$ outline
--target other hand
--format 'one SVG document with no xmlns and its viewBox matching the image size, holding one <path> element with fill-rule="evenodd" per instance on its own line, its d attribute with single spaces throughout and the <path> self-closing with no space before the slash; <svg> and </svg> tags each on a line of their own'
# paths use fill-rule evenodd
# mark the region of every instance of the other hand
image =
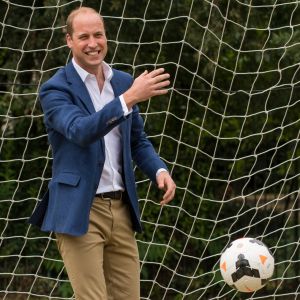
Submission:
<svg viewBox="0 0 300 300">
<path fill-rule="evenodd" d="M 156 179 L 157 181 L 158 188 L 165 191 L 163 198 L 160 202 L 161 205 L 164 205 L 171 201 L 174 197 L 175 195 L 176 185 L 170 175 L 167 171 L 163 171 L 158 174 Z"/>
</svg>

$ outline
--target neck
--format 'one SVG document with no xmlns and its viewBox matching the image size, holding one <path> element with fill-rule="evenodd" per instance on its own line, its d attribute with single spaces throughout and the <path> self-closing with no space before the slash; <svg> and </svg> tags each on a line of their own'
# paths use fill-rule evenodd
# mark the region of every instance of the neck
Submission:
<svg viewBox="0 0 300 300">
<path fill-rule="evenodd" d="M 95 75 L 96 78 L 99 86 L 100 90 L 101 91 L 103 87 L 105 79 L 102 65 L 101 63 L 100 65 L 94 68 L 90 68 L 85 70 L 91 74 Z"/>
<path fill-rule="evenodd" d="M 105 78 L 103 70 L 102 63 L 98 69 L 98 72 L 95 74 L 94 75 L 96 76 L 98 84 L 100 90 L 101 92 L 104 84 Z"/>
<path fill-rule="evenodd" d="M 102 66 L 102 64 L 99 64 L 101 65 L 95 67 L 89 68 L 88 68 L 85 70 L 91 74 L 95 75 L 97 79 L 101 79 L 104 80 L 104 74 Z"/>
</svg>

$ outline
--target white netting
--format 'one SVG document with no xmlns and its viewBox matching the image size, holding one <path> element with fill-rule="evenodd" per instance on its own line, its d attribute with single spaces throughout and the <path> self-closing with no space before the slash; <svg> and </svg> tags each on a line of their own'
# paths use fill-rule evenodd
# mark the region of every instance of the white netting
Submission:
<svg viewBox="0 0 300 300">
<path fill-rule="evenodd" d="M 299 141 L 300 75 L 300 6 L 298 1 L 239 1 L 153 0 L 135 1 L 131 0 L 117 1 L 1 0 L 0 5 L 0 228 L 0 299 L 71 299 L 73 294 L 53 237 L 27 225 L 27 220 L 36 204 L 45 191 L 51 176 L 51 151 L 48 144 L 37 92 L 41 84 L 71 58 L 65 43 L 63 32 L 66 17 L 70 10 L 80 5 L 92 6 L 104 16 L 109 42 L 108 64 L 136 75 L 145 70 L 163 66 L 172 74 L 172 87 L 168 96 L 153 99 L 141 105 L 147 133 L 161 156 L 167 163 L 178 186 L 176 199 L 163 209 L 158 205 L 160 193 L 138 169 L 136 173 L 144 233 L 137 235 L 141 264 L 141 299 L 298 299 L 300 294 L 299 197 L 300 153 Z M 239 294 L 227 286 L 222 279 L 219 270 L 219 256 L 229 242 L 241 236 L 253 236 L 266 243 L 274 255 L 276 264 L 274 277 L 264 289 L 253 294 Z"/>
</svg>

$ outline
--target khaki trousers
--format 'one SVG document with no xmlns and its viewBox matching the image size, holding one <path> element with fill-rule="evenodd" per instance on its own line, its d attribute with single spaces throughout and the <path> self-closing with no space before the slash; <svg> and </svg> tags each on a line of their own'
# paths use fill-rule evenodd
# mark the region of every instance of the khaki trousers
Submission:
<svg viewBox="0 0 300 300">
<path fill-rule="evenodd" d="M 93 204 L 90 215 L 90 222 L 87 234 L 77 237 L 64 234 L 56 234 L 58 247 L 66 268 L 72 287 L 74 291 L 76 300 L 136 300 L 140 299 L 140 270 L 138 252 L 137 246 L 131 222 L 129 208 L 122 200 L 106 200 L 96 197 Z"/>
</svg>

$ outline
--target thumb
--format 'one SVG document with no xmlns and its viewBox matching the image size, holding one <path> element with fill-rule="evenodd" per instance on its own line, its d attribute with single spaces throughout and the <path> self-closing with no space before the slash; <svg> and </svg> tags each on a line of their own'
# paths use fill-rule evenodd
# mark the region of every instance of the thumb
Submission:
<svg viewBox="0 0 300 300">
<path fill-rule="evenodd" d="M 148 72 L 146 69 L 144 72 L 140 74 L 137 78 L 141 78 L 147 75 L 148 73 Z"/>
</svg>

